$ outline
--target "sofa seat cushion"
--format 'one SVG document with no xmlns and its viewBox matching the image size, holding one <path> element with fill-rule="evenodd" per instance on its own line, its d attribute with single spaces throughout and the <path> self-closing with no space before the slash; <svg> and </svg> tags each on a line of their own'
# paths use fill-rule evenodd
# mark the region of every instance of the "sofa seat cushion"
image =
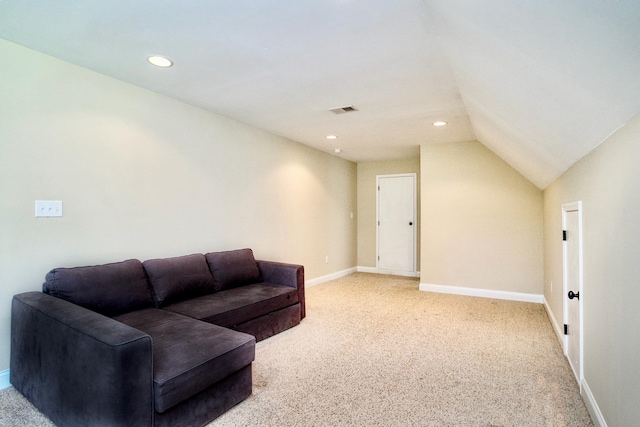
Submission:
<svg viewBox="0 0 640 427">
<path fill-rule="evenodd" d="M 259 283 L 226 290 L 170 305 L 164 308 L 171 311 L 221 326 L 231 327 L 294 304 L 298 302 L 298 293 L 296 288 L 266 283 Z"/>
<path fill-rule="evenodd" d="M 146 333 L 152 337 L 154 402 L 156 411 L 161 413 L 178 404 L 251 363 L 255 355 L 255 340 L 253 336 L 221 327 L 161 309 L 151 308 L 123 314 L 114 318 L 119 321 Z"/>
</svg>

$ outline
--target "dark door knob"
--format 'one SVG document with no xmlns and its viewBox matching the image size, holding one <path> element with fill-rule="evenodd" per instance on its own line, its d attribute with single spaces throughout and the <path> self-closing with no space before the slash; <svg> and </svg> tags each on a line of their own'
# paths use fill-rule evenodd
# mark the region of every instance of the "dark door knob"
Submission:
<svg viewBox="0 0 640 427">
<path fill-rule="evenodd" d="M 409 225 L 412 226 L 413 224 L 413 222 L 409 222 Z"/>
<path fill-rule="evenodd" d="M 579 301 L 579 292 L 577 293 L 572 292 L 574 291 L 569 291 L 568 294 L 568 298 L 571 299 L 577 298 Z"/>
</svg>

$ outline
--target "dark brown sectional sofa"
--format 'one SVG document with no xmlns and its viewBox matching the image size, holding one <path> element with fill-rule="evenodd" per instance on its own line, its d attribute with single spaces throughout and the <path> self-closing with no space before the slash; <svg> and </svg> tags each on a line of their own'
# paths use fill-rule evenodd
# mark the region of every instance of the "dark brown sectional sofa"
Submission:
<svg viewBox="0 0 640 427">
<path fill-rule="evenodd" d="M 305 317 L 304 282 L 304 266 L 256 260 L 249 249 L 143 261 L 133 260 L 96 266 L 54 269 L 46 275 L 43 292 L 29 292 L 13 296 L 12 310 L 10 380 L 15 387 L 58 426 L 202 426 L 250 395 L 252 391 L 251 365 L 255 355 L 255 343 L 296 325 Z"/>
</svg>

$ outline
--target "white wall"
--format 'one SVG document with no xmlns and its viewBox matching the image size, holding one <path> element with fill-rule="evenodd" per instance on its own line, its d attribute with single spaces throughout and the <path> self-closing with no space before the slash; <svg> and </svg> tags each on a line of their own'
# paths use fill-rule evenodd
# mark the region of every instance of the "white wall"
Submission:
<svg viewBox="0 0 640 427">
<path fill-rule="evenodd" d="M 640 115 L 574 165 L 544 191 L 545 221 L 545 296 L 557 322 L 563 322 L 563 276 L 561 231 L 562 227 L 561 204 L 581 200 L 583 204 L 584 287 L 581 296 L 584 309 L 584 378 L 608 426 L 626 426 L 637 425 L 640 415 L 640 335 L 637 329 L 640 325 L 640 214 L 640 121 Z"/>
<path fill-rule="evenodd" d="M 9 367 L 10 304 L 13 293 L 40 289 L 46 272 L 55 267 L 95 264 L 132 258 L 145 259 L 245 247 L 252 247 L 257 258 L 304 264 L 307 280 L 356 267 L 356 221 L 348 215 L 356 210 L 356 164 L 127 84 L 0 40 L 0 305 L 0 372 Z M 57 219 L 34 218 L 34 200 L 63 200 L 64 217 Z"/>
<path fill-rule="evenodd" d="M 542 191 L 477 141 L 448 144 L 422 144 L 421 149 L 421 284 L 488 290 L 513 293 L 541 295 L 543 291 L 543 216 Z"/>
</svg>

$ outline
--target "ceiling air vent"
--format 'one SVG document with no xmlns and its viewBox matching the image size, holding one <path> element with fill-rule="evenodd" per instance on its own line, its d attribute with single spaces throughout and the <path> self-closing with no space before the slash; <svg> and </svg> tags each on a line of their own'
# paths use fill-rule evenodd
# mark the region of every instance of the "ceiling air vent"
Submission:
<svg viewBox="0 0 640 427">
<path fill-rule="evenodd" d="M 345 106 L 331 109 L 329 111 L 333 112 L 335 114 L 342 114 L 351 112 L 358 111 L 353 105 L 347 105 L 349 106 Z"/>
</svg>

